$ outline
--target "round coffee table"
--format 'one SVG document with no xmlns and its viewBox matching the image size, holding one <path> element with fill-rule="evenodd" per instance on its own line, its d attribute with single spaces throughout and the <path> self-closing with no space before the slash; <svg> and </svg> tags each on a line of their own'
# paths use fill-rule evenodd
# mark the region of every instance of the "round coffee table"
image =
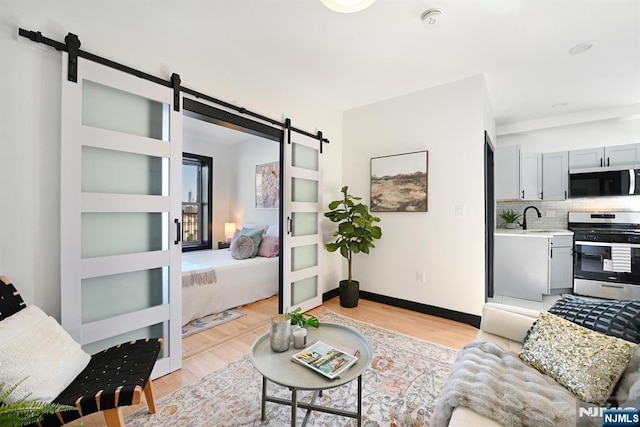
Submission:
<svg viewBox="0 0 640 427">
<path fill-rule="evenodd" d="M 308 409 L 302 425 L 304 426 L 309 419 L 310 411 L 317 411 L 355 418 L 360 426 L 362 410 L 362 373 L 370 366 L 372 359 L 372 352 L 370 344 L 364 336 L 356 330 L 342 325 L 322 322 L 319 328 L 308 328 L 307 344 L 317 340 L 341 348 L 359 350 L 358 361 L 345 372 L 342 377 L 331 380 L 318 373 L 291 360 L 291 356 L 302 350 L 291 347 L 288 351 L 278 353 L 271 350 L 269 340 L 269 332 L 255 340 L 249 352 L 250 360 L 263 377 L 261 409 L 262 421 L 266 420 L 266 402 L 271 402 L 291 406 L 291 425 L 295 427 L 297 407 Z M 316 398 L 322 395 L 322 391 L 349 383 L 356 378 L 358 383 L 358 406 L 357 411 L 348 411 L 314 404 Z M 279 398 L 267 395 L 267 380 L 288 388 L 292 391 L 291 400 Z M 297 402 L 297 390 L 316 390 L 310 403 Z"/>
</svg>

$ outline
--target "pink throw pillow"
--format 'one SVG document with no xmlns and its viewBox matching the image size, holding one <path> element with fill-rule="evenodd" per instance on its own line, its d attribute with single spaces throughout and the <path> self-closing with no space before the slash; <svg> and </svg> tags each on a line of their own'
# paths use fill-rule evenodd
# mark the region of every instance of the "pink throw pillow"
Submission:
<svg viewBox="0 0 640 427">
<path fill-rule="evenodd" d="M 268 257 L 275 257 L 279 255 L 279 236 L 263 236 L 262 241 L 260 244 L 257 256 Z"/>
</svg>

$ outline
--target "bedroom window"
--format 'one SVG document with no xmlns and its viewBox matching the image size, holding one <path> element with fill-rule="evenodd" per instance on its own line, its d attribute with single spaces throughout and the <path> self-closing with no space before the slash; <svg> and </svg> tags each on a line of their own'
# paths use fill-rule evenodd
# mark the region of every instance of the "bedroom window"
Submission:
<svg viewBox="0 0 640 427">
<path fill-rule="evenodd" d="M 183 153 L 182 172 L 182 219 L 183 251 L 189 251 L 212 248 L 212 211 L 211 207 L 212 185 L 212 158 L 195 154 Z"/>
</svg>

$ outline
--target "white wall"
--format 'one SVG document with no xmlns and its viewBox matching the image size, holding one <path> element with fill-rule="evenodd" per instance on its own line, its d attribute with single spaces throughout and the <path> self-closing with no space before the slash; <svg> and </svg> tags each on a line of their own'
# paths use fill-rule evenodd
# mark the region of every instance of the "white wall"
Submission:
<svg viewBox="0 0 640 427">
<path fill-rule="evenodd" d="M 357 255 L 354 259 L 354 278 L 360 281 L 362 289 L 370 292 L 472 314 L 479 315 L 484 301 L 484 195 L 483 181 L 484 133 L 486 123 L 494 129 L 491 113 L 484 110 L 488 109 L 484 79 L 478 76 L 347 111 L 344 116 L 343 153 L 343 185 L 349 185 L 350 193 L 360 196 L 369 204 L 369 164 L 372 157 L 424 150 L 429 150 L 428 189 L 428 213 L 375 213 L 380 217 L 383 236 L 369 255 Z M 426 272 L 426 284 L 416 283 L 417 271 Z M 336 199 L 340 188 L 336 185 L 331 198 Z M 456 207 L 461 207 L 464 214 L 456 217 Z"/>
<path fill-rule="evenodd" d="M 46 36 L 62 40 L 67 32 L 74 32 L 74 28 L 67 28 L 64 18 L 44 16 L 34 9 L 23 8 L 17 13 L 5 10 L 0 21 L 0 51 L 3 55 L 0 70 L 0 92 L 3 96 L 0 110 L 0 274 L 9 277 L 16 285 L 27 302 L 36 304 L 60 320 L 60 105 L 61 54 L 53 49 L 17 37 L 18 26 L 40 30 Z M 251 81 L 225 80 L 213 79 L 214 89 L 194 84 L 190 87 L 277 119 L 292 116 L 294 126 L 313 132 L 320 130 L 332 141 L 325 149 L 325 193 L 333 189 L 341 179 L 341 145 L 342 113 L 327 106 L 318 104 L 310 90 L 274 82 L 272 86 L 259 85 Z M 179 70 L 184 82 L 191 72 L 178 64 L 162 63 L 163 58 L 137 59 L 143 62 L 126 64 L 152 73 L 168 80 L 172 70 Z M 324 264 L 328 280 L 323 284 L 322 293 L 336 286 L 333 281 L 341 267 L 339 260 L 327 257 Z M 114 42 L 96 54 L 118 61 L 125 46 Z M 81 38 L 91 38 L 90 34 L 79 34 Z"/>
</svg>

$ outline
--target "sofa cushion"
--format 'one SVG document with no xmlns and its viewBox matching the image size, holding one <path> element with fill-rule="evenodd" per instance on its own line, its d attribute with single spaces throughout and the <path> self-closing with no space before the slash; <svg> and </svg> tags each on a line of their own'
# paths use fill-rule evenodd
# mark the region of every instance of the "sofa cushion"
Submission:
<svg viewBox="0 0 640 427">
<path fill-rule="evenodd" d="M 525 336 L 532 325 L 538 317 L 539 311 L 501 304 L 493 303 L 486 303 L 483 307 L 481 323 L 481 331 L 502 337 L 520 344 L 523 343 Z M 504 349 L 508 347 L 503 345 Z M 504 343 L 500 342 L 501 346 Z"/>
<path fill-rule="evenodd" d="M 583 401 L 599 404 L 605 404 L 621 375 L 627 366 L 632 355 L 637 350 L 637 345 L 616 337 L 609 336 L 586 328 L 549 313 L 541 312 L 529 335 L 528 339 L 520 353 L 520 358 L 543 373 L 549 375 L 572 392 Z"/>
<path fill-rule="evenodd" d="M 640 301 L 626 300 L 594 300 L 582 298 L 571 295 L 565 295 L 552 306 L 548 312 L 590 329 L 635 343 L 640 343 Z"/>
<path fill-rule="evenodd" d="M 91 358 L 53 318 L 47 315 L 35 305 L 30 305 L 0 322 L 0 383 L 4 383 L 6 388 L 24 380 L 5 400 L 5 403 L 11 403 L 23 398 L 29 400 L 52 401 L 79 375 L 89 362 Z"/>
</svg>

